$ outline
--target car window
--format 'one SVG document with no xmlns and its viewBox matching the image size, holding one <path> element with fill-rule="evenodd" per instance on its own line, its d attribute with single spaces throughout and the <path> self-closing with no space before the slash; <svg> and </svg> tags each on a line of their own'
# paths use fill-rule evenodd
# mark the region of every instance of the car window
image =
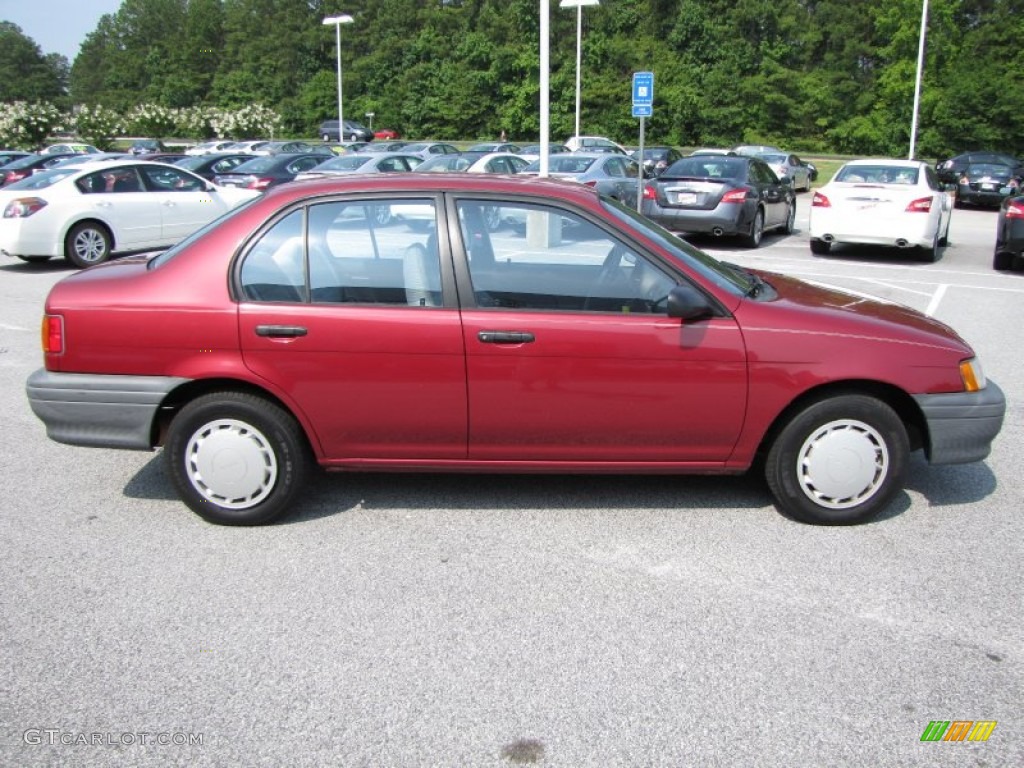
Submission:
<svg viewBox="0 0 1024 768">
<path fill-rule="evenodd" d="M 845 166 L 838 173 L 835 180 L 841 182 L 884 184 L 916 185 L 918 183 L 919 169 L 915 167 L 861 164 L 853 166 Z"/>
<path fill-rule="evenodd" d="M 436 235 L 430 227 L 419 225 L 420 221 L 432 221 L 437 217 L 433 200 L 404 201 L 397 209 L 418 211 L 423 219 L 407 221 L 392 213 L 392 202 L 372 201 L 322 203 L 310 207 L 308 235 L 311 300 L 315 303 L 356 303 L 427 307 L 437 307 L 442 305 L 440 262 Z"/>
<path fill-rule="evenodd" d="M 256 240 L 245 255 L 240 274 L 243 298 L 253 301 L 288 302 L 305 301 L 306 293 L 304 257 L 304 211 L 296 210 L 278 221 Z"/>
<path fill-rule="evenodd" d="M 608 176 L 613 177 L 624 177 L 625 173 L 624 164 L 617 158 L 612 158 L 605 162 L 605 170 Z"/>
<path fill-rule="evenodd" d="M 494 220 L 494 205 L 485 201 L 462 200 L 458 204 L 459 220 L 464 247 L 467 252 L 474 299 L 481 308 L 556 311 L 665 314 L 667 296 L 676 283 L 670 275 L 634 250 L 614 239 L 601 229 L 571 212 L 558 208 L 526 204 L 503 204 L 499 210 L 498 219 L 513 226 L 496 230 L 487 223 Z"/>
<path fill-rule="evenodd" d="M 434 202 L 430 200 L 406 200 L 395 202 L 371 201 L 321 203 L 293 212 L 276 223 L 255 241 L 245 255 L 240 274 L 242 294 L 247 300 L 275 302 L 311 302 L 317 304 L 371 304 L 418 307 L 437 307 L 442 305 L 440 263 L 437 239 L 432 228 L 419 224 L 436 219 Z M 391 212 L 393 208 L 417 212 L 418 216 L 408 221 Z"/>
<path fill-rule="evenodd" d="M 296 174 L 310 169 L 320 164 L 322 158 L 314 157 L 303 157 L 287 165 L 287 172 L 289 173 Z"/>
<path fill-rule="evenodd" d="M 229 171 L 246 160 L 248 158 L 241 157 L 236 158 L 225 158 L 213 164 L 210 170 L 216 173 L 221 173 Z"/>
<path fill-rule="evenodd" d="M 139 169 L 145 178 L 147 186 L 150 190 L 184 192 L 206 190 L 206 182 L 201 178 L 174 168 L 154 164 L 152 165 L 141 165 Z"/>
<path fill-rule="evenodd" d="M 2 191 L 35 190 L 46 188 L 67 177 L 79 173 L 79 168 L 58 168 L 42 171 L 12 183 L 4 187 Z"/>
</svg>

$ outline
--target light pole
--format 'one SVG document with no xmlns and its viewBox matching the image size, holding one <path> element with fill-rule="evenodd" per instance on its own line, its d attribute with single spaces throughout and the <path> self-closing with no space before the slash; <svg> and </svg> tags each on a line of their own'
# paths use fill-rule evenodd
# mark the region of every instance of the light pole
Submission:
<svg viewBox="0 0 1024 768">
<path fill-rule="evenodd" d="M 917 129 L 918 125 L 918 117 L 924 61 L 928 10 L 928 0 L 923 0 L 916 75 L 909 151 L 908 159 L 913 160 L 915 155 Z"/>
<path fill-rule="evenodd" d="M 581 49 L 582 27 L 582 7 L 598 5 L 600 0 L 560 0 L 559 4 L 562 8 L 573 7 L 577 9 L 576 61 L 575 88 L 575 136 L 580 136 L 581 90 Z"/>
<path fill-rule="evenodd" d="M 322 25 L 334 25 L 336 29 L 337 71 L 338 126 L 339 137 L 339 141 L 344 141 L 343 106 L 342 83 L 342 73 L 340 39 L 340 29 L 342 24 L 352 23 L 354 20 L 352 16 L 347 14 L 342 14 L 323 18 Z"/>
</svg>

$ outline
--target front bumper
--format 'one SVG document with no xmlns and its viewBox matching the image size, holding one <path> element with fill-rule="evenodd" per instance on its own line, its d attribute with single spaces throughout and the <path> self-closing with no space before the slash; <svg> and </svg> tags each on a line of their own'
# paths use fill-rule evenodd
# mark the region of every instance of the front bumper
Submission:
<svg viewBox="0 0 1024 768">
<path fill-rule="evenodd" d="M 990 380 L 985 388 L 976 392 L 927 395 L 916 395 L 915 399 L 923 413 L 927 424 L 929 439 L 925 449 L 929 462 L 933 464 L 953 464 L 979 461 L 989 455 L 992 442 L 1001 429 L 1006 409 L 1005 397 L 1001 389 Z"/>
<path fill-rule="evenodd" d="M 168 393 L 189 379 L 172 377 L 57 373 L 39 369 L 30 375 L 25 387 L 32 411 L 45 424 L 48 436 L 57 442 L 80 446 L 148 450 L 152 448 L 152 429 L 157 410 Z"/>
</svg>

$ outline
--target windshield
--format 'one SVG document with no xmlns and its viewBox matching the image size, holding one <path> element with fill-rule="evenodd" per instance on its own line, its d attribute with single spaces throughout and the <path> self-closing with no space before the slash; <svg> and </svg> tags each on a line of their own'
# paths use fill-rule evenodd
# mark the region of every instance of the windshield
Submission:
<svg viewBox="0 0 1024 768">
<path fill-rule="evenodd" d="M 27 177 L 19 181 L 10 184 L 4 187 L 4 191 L 29 190 L 34 190 L 43 189 L 49 187 L 63 179 L 78 173 L 80 169 L 76 167 L 72 168 L 64 168 L 47 170 Z"/>
<path fill-rule="evenodd" d="M 358 169 L 373 162 L 372 158 L 356 155 L 347 155 L 334 158 L 320 164 L 311 169 L 313 172 L 330 170 L 353 171 Z"/>
<path fill-rule="evenodd" d="M 269 155 L 259 157 L 236 166 L 230 173 L 236 173 L 240 174 L 251 173 L 259 173 L 274 170 L 282 161 L 280 156 Z"/>
<path fill-rule="evenodd" d="M 472 164 L 472 160 L 462 156 L 456 155 L 450 155 L 446 156 L 433 158 L 417 166 L 414 170 L 417 172 L 435 172 L 464 171 Z"/>
<path fill-rule="evenodd" d="M 584 173 L 595 162 L 595 158 L 585 157 L 581 157 L 570 153 L 566 155 L 560 155 L 556 157 L 549 157 L 549 171 L 553 173 L 578 174 Z M 534 172 L 539 171 L 540 165 L 540 161 L 538 160 L 531 163 L 525 170 L 528 172 Z"/>
<path fill-rule="evenodd" d="M 751 279 L 746 272 L 739 268 L 726 265 L 696 248 L 644 216 L 612 199 L 602 195 L 601 202 L 605 209 L 626 226 L 660 245 L 688 267 L 719 287 L 737 296 L 744 296 L 750 288 Z"/>
</svg>

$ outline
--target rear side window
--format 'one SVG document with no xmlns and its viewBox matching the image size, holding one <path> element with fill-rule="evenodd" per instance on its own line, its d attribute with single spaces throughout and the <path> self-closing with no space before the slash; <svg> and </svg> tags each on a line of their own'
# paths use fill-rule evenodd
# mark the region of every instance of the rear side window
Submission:
<svg viewBox="0 0 1024 768">
<path fill-rule="evenodd" d="M 436 231 L 436 207 L 433 199 L 393 201 L 369 200 L 320 203 L 288 214 L 259 236 L 244 257 L 240 271 L 241 293 L 246 300 L 264 302 L 311 302 L 315 304 L 358 304 L 421 307 L 442 307 L 441 270 Z"/>
</svg>

